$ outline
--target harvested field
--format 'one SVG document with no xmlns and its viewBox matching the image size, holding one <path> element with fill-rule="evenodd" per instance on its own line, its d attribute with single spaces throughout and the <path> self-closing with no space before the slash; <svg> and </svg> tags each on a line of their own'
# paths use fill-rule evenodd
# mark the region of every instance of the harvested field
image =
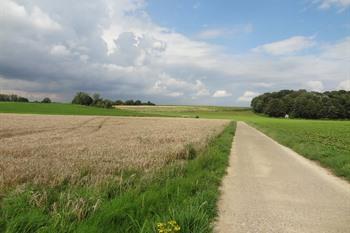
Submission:
<svg viewBox="0 0 350 233">
<path fill-rule="evenodd" d="M 135 169 L 145 171 L 158 168 L 174 160 L 185 158 L 186 146 L 191 144 L 197 148 L 205 146 L 208 139 L 220 133 L 229 122 L 222 120 L 187 119 L 169 118 L 134 118 L 91 116 L 59 116 L 0 114 L 0 188 L 8 187 L 28 183 L 54 185 L 59 184 L 64 181 L 68 181 L 73 184 L 82 184 L 95 185 L 109 179 L 124 170 Z"/>
</svg>

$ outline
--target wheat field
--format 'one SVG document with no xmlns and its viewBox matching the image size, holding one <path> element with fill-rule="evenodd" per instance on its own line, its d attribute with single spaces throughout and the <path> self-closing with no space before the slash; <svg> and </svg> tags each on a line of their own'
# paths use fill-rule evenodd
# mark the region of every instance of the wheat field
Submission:
<svg viewBox="0 0 350 233">
<path fill-rule="evenodd" d="M 34 184 L 57 185 L 64 181 L 74 184 L 95 185 L 107 180 L 124 170 L 135 169 L 144 171 L 153 170 L 177 159 L 183 159 L 188 144 L 192 145 L 198 149 L 204 147 L 209 139 L 219 134 L 229 122 L 222 120 L 189 119 L 169 118 L 136 118 L 92 116 L 64 116 L 32 115 L 0 114 L 0 188 L 9 187 L 27 183 Z"/>
</svg>

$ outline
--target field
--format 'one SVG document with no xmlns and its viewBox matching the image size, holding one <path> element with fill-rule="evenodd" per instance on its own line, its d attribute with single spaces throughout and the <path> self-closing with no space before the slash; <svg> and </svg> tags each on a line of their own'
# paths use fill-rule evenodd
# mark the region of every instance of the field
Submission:
<svg viewBox="0 0 350 233">
<path fill-rule="evenodd" d="M 45 184 L 56 185 L 67 179 L 72 183 L 82 182 L 80 178 L 82 173 L 88 173 L 89 177 L 84 179 L 83 182 L 97 184 L 107 180 L 124 170 L 140 170 L 144 171 L 161 167 L 170 162 L 179 159 L 185 159 L 188 147 L 192 146 L 198 150 L 206 145 L 209 139 L 219 134 L 229 122 L 222 120 L 205 120 L 170 118 L 126 118 L 79 116 L 12 115 L 3 114 L 0 118 L 0 142 L 1 146 L 0 150 L 2 175 L 0 181 L 1 186 L 6 187 L 31 182 L 38 184 Z"/>
<path fill-rule="evenodd" d="M 9 113 L 32 114 L 39 114 L 62 115 L 91 115 L 114 116 L 156 116 L 151 113 L 147 114 L 138 112 L 125 110 L 109 109 L 93 107 L 78 105 L 59 103 L 52 103 L 48 104 L 44 103 L 31 103 L 9 102 L 0 102 L 0 113 Z"/>
<path fill-rule="evenodd" d="M 219 193 L 218 189 L 227 165 L 235 125 L 226 120 L 185 119 L 177 118 L 134 118 L 102 116 L 71 116 L 0 114 L 0 155 L 1 159 L 0 232 L 120 232 L 159 232 L 156 225 L 175 220 L 183 232 L 211 232 L 213 219 L 216 215 L 216 203 Z"/>
<path fill-rule="evenodd" d="M 169 116 L 178 117 L 193 118 L 200 117 L 198 118 L 219 119 L 228 119 L 233 120 L 231 119 L 237 120 L 246 119 L 250 117 L 256 117 L 256 115 L 252 113 L 249 108 L 239 107 L 231 107 L 209 106 L 173 106 L 115 106 L 116 109 L 136 112 L 144 114 L 151 114 L 149 113 L 156 114 L 162 116 Z"/>
<path fill-rule="evenodd" d="M 228 119 L 238 121 L 244 121 L 257 128 L 280 143 L 291 148 L 295 151 L 308 158 L 318 162 L 323 166 L 330 169 L 335 174 L 344 178 L 350 181 L 350 121 L 322 120 L 281 119 L 268 117 L 252 113 L 251 110 L 242 108 L 222 107 L 180 106 L 177 108 L 173 106 L 171 108 L 154 106 L 149 108 L 140 108 L 139 111 L 145 114 L 152 112 L 159 114 L 188 117 L 195 117 L 215 119 Z M 137 107 L 126 107 L 122 108 L 137 111 Z"/>
<path fill-rule="evenodd" d="M 228 120 L 245 121 L 281 143 L 291 148 L 306 157 L 316 161 L 336 174 L 350 180 L 350 121 L 276 119 L 254 114 L 246 108 L 200 106 L 176 106 L 134 107 L 124 106 L 120 109 L 102 109 L 65 104 L 40 104 L 0 103 L 0 112 L 11 113 L 36 113 L 52 115 L 0 114 L 0 150 L 1 162 L 0 232 L 157 232 L 157 224 L 175 220 L 181 228 L 181 232 L 212 232 L 212 222 L 216 215 L 216 203 L 219 193 L 218 189 L 228 163 L 228 157 L 235 128 L 235 123 L 228 124 Z M 162 116 L 161 118 L 133 117 L 112 117 L 113 115 L 130 116 Z M 56 116 L 60 115 L 74 115 L 76 111 L 83 116 Z M 212 119 L 227 119 L 225 121 Z"/>
</svg>

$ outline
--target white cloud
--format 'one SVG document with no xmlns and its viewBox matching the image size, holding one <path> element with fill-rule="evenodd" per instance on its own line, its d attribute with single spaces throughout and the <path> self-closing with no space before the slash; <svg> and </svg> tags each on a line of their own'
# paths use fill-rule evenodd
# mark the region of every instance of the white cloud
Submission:
<svg viewBox="0 0 350 233">
<path fill-rule="evenodd" d="M 262 52 L 273 55 L 287 55 L 295 53 L 311 47 L 315 45 L 315 43 L 313 37 L 297 36 L 295 36 L 290 38 L 283 40 L 259 46 L 252 51 L 256 52 Z"/>
<path fill-rule="evenodd" d="M 235 27 L 227 28 L 207 28 L 197 33 L 196 38 L 201 39 L 213 39 L 221 37 L 230 37 L 235 36 L 239 34 L 243 34 L 250 33 L 253 31 L 253 25 L 251 24 L 245 24 L 241 25 L 236 25 Z"/>
<path fill-rule="evenodd" d="M 46 30 L 61 30 L 61 25 L 52 19 L 49 15 L 42 11 L 39 7 L 34 5 L 31 10 L 28 10 L 23 6 L 13 1 L 9 0 L 2 0 L 0 3 L 1 12 L 0 17 L 0 21 L 9 23 L 14 22 L 18 24 L 26 25 L 30 25 L 36 28 Z"/>
<path fill-rule="evenodd" d="M 309 91 L 322 92 L 324 90 L 324 86 L 322 82 L 320 81 L 308 81 L 306 84 L 307 89 L 311 90 Z"/>
<path fill-rule="evenodd" d="M 350 91 L 350 79 L 342 81 L 341 81 L 338 86 L 337 89 L 339 90 L 343 90 Z"/>
<path fill-rule="evenodd" d="M 344 10 L 348 7 L 350 6 L 350 0 L 315 0 L 315 2 L 319 4 L 319 8 L 322 9 L 328 9 L 332 7 L 336 7 L 341 9 L 339 10 Z"/>
<path fill-rule="evenodd" d="M 242 96 L 241 95 L 238 99 L 238 101 L 245 102 L 250 102 L 254 97 L 259 95 L 259 93 L 251 91 L 245 91 Z"/>
<path fill-rule="evenodd" d="M 324 84 L 325 89 L 333 88 L 343 81 L 349 79 L 349 54 L 350 38 L 344 38 L 339 41 L 325 45 L 309 37 L 302 37 L 315 45 L 313 50 L 298 54 L 303 46 L 286 45 L 282 46 L 283 56 L 266 56 L 262 53 L 253 53 L 249 51 L 239 54 L 231 54 L 215 44 L 198 40 L 159 25 L 149 18 L 143 1 L 134 0 L 102 1 L 95 0 L 77 1 L 64 0 L 58 1 L 53 4 L 44 4 L 42 0 L 17 1 L 0 0 L 0 9 L 6 9 L 5 14 L 0 14 L 0 72 L 8 85 L 7 90 L 16 90 L 31 93 L 54 93 L 63 100 L 70 100 L 76 91 L 98 92 L 107 98 L 133 98 L 148 99 L 158 103 L 232 104 L 232 100 L 237 100 L 233 104 L 247 105 L 251 95 L 251 91 L 239 96 L 241 90 L 253 90 L 260 93 L 283 88 L 298 89 L 304 87 L 305 83 L 316 79 Z M 52 22 L 59 23 L 60 30 L 52 30 L 47 28 L 56 28 L 49 23 L 35 23 L 34 18 L 45 18 L 42 14 L 50 18 Z M 232 94 L 232 98 L 211 98 L 216 96 Z M 274 53 L 280 54 L 280 51 L 267 46 Z M 222 91 L 229 90 L 233 93 L 224 92 L 215 94 L 216 90 Z M 78 18 L 75 9 L 80 9 Z M 36 6 L 40 10 L 34 14 Z M 6 4 L 11 5 L 2 8 Z"/>
<path fill-rule="evenodd" d="M 56 45 L 52 46 L 52 47 L 50 51 L 50 54 L 57 56 L 67 56 L 71 54 L 71 52 L 63 45 Z"/>
<path fill-rule="evenodd" d="M 225 90 L 218 90 L 211 96 L 215 98 L 220 98 L 232 96 L 233 95 Z"/>
</svg>

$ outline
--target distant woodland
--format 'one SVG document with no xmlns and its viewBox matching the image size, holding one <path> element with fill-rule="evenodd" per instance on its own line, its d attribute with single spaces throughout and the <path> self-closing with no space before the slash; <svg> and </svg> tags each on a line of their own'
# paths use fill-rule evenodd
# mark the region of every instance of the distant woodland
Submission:
<svg viewBox="0 0 350 233">
<path fill-rule="evenodd" d="M 281 90 L 281 91 L 269 93 L 265 93 L 254 98 L 251 103 L 251 106 L 256 113 L 262 113 L 272 117 L 284 117 L 286 116 L 294 118 L 319 119 L 350 119 L 350 91 L 346 91 L 342 90 L 338 91 L 328 91 L 323 93 L 315 92 L 309 92 L 305 90 L 300 90 L 296 91 L 290 90 Z"/>
</svg>

